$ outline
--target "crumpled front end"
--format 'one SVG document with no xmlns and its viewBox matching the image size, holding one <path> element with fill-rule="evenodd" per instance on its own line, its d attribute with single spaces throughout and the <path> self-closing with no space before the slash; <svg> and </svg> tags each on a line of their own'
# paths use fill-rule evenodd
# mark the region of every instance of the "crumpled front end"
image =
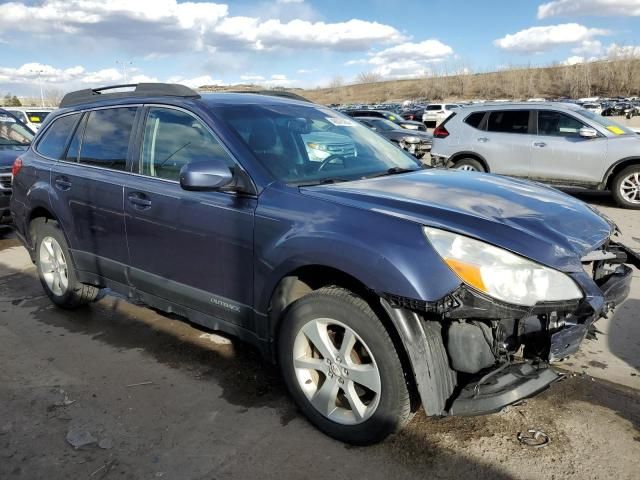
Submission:
<svg viewBox="0 0 640 480">
<path fill-rule="evenodd" d="M 391 308 L 421 313 L 420 320 L 426 324 L 433 322 L 441 324 L 442 344 L 448 359 L 447 372 L 429 372 L 422 382 L 418 379 L 418 389 L 435 377 L 455 378 L 455 385 L 444 390 L 450 397 L 434 404 L 446 406 L 440 413 L 425 406 L 429 414 L 473 415 L 491 412 L 535 394 L 561 377 L 548 366 L 574 353 L 593 329 L 593 323 L 611 312 L 626 299 L 629 294 L 633 271 L 631 265 L 640 268 L 640 255 L 622 244 L 610 241 L 582 257 L 583 271 L 570 274 L 585 295 L 582 299 L 562 302 L 539 303 L 530 307 L 517 306 L 498 301 L 464 284 L 437 302 L 423 302 L 390 295 L 382 296 Z M 409 356 L 414 364 L 421 359 L 410 352 Z M 433 391 L 427 400 L 433 405 Z"/>
</svg>

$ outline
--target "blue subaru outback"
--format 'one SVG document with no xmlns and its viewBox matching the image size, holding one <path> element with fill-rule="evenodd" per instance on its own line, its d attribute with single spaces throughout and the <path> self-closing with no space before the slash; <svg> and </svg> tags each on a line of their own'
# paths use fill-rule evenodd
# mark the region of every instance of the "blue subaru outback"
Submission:
<svg viewBox="0 0 640 480">
<path fill-rule="evenodd" d="M 322 431 L 347 443 L 366 444 L 379 441 L 406 424 L 421 405 L 428 415 L 472 415 L 491 412 L 539 392 L 560 377 L 549 365 L 575 352 L 595 322 L 627 298 L 632 276 L 630 264 L 640 266 L 639 256 L 616 240 L 617 226 L 584 203 L 546 186 L 487 174 L 429 169 L 381 136 L 338 112 L 309 102 L 266 95 L 228 93 L 201 95 L 181 85 L 141 84 L 128 87 L 85 90 L 66 95 L 59 110 L 49 116 L 30 149 L 15 161 L 11 210 L 18 234 L 34 260 L 43 288 L 53 303 L 63 308 L 77 308 L 96 299 L 100 289 L 107 289 L 215 330 L 224 331 L 256 346 L 268 360 L 278 362 L 286 385 L 299 408 Z"/>
</svg>

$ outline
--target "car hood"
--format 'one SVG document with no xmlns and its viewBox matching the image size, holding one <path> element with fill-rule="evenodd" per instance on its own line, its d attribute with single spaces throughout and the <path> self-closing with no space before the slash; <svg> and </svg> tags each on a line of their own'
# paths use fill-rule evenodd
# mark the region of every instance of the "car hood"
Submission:
<svg viewBox="0 0 640 480">
<path fill-rule="evenodd" d="M 25 146 L 0 146 L 0 169 L 4 169 L 7 167 L 11 167 L 18 156 L 29 148 Z"/>
<path fill-rule="evenodd" d="M 301 188 L 303 194 L 383 214 L 390 215 L 420 224 L 457 232 L 509 250 L 540 263 L 567 272 L 582 272 L 581 257 L 604 243 L 616 230 L 616 226 L 604 216 L 583 202 L 552 188 L 535 183 L 493 175 L 472 172 L 430 169 L 411 173 L 333 184 Z"/>
</svg>

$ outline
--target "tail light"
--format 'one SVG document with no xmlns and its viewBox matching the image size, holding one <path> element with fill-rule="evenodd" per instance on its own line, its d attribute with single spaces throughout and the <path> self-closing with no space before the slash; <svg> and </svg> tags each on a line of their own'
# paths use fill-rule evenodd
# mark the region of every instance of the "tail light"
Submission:
<svg viewBox="0 0 640 480">
<path fill-rule="evenodd" d="M 12 166 L 12 176 L 15 178 L 21 169 L 23 165 L 23 161 L 22 161 L 21 157 L 17 157 Z"/>
<path fill-rule="evenodd" d="M 437 126 L 433 132 L 433 137 L 436 138 L 445 138 L 450 135 L 449 134 L 449 133 L 442 123 L 441 125 Z"/>
</svg>

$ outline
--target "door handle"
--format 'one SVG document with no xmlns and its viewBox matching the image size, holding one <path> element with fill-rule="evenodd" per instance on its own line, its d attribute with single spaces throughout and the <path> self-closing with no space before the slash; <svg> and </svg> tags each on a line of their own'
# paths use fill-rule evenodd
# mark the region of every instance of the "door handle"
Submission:
<svg viewBox="0 0 640 480">
<path fill-rule="evenodd" d="M 55 183 L 57 187 L 61 190 L 65 191 L 70 189 L 72 185 L 71 181 L 66 177 L 62 176 L 60 176 L 55 178 Z"/>
<path fill-rule="evenodd" d="M 141 193 L 129 193 L 128 198 L 129 202 L 135 206 L 141 208 L 146 208 L 150 207 L 152 203 L 150 199 L 147 198 L 145 194 Z"/>
<path fill-rule="evenodd" d="M 490 140 L 486 137 L 481 137 L 476 140 L 481 143 L 485 143 L 489 141 Z"/>
<path fill-rule="evenodd" d="M 544 142 L 534 142 L 533 145 L 534 147 L 541 148 L 546 147 L 546 143 Z"/>
</svg>

